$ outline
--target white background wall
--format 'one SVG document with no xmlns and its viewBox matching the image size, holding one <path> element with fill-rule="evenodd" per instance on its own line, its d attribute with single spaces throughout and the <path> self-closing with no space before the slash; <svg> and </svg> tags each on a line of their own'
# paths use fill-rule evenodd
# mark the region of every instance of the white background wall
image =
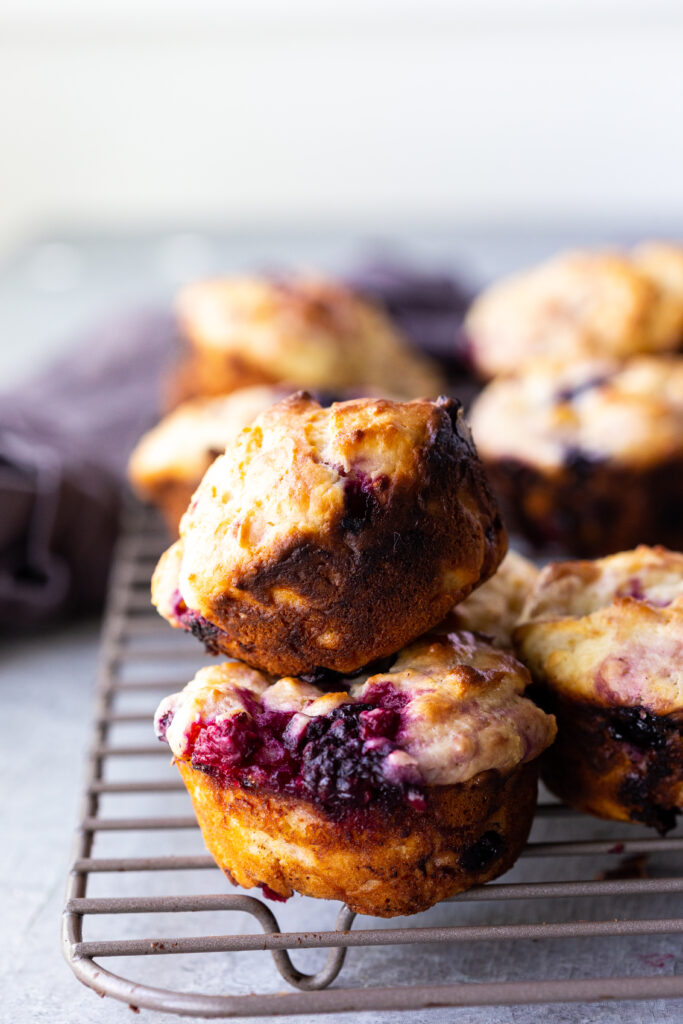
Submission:
<svg viewBox="0 0 683 1024">
<path fill-rule="evenodd" d="M 316 224 L 353 223 L 370 229 L 393 223 L 597 218 L 683 223 L 683 3 L 675 0 L 201 0 L 0 0 L 0 252 L 22 237 L 58 225 L 116 228 L 165 223 Z"/>
</svg>

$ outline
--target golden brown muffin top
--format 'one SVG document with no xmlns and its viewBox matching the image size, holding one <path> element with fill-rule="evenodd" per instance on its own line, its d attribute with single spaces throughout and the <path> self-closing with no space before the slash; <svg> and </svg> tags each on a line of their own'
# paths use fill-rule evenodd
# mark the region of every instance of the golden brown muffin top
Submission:
<svg viewBox="0 0 683 1024">
<path fill-rule="evenodd" d="M 554 740 L 555 720 L 522 695 L 530 680 L 526 669 L 511 655 L 464 631 L 440 635 L 430 634 L 402 650 L 392 668 L 353 685 L 350 691 L 328 693 L 291 676 L 273 682 L 272 678 L 238 663 L 227 663 L 202 669 L 183 691 L 163 700 L 157 712 L 157 720 L 173 715 L 165 734 L 175 757 L 185 757 L 194 728 L 233 714 L 249 713 L 249 703 L 242 697 L 245 690 L 272 711 L 295 712 L 295 720 L 288 728 L 304 729 L 309 719 L 327 714 L 338 706 L 358 701 L 375 704 L 379 694 L 395 708 L 400 708 L 401 724 L 395 740 L 400 748 L 392 757 L 403 768 L 414 764 L 427 785 L 448 785 L 465 781 L 490 768 L 506 774 L 520 764 L 534 759 Z"/>
<path fill-rule="evenodd" d="M 632 258 L 635 265 L 638 269 L 657 284 L 663 292 L 669 293 L 673 300 L 678 299 L 683 296 L 683 246 L 669 242 L 651 241 L 639 244 L 632 252 Z"/>
<path fill-rule="evenodd" d="M 543 570 L 523 610 L 521 622 L 515 632 L 516 649 L 536 679 L 565 695 L 606 705 L 642 706 L 658 714 L 668 714 L 683 709 L 683 555 L 661 547 L 641 547 L 594 561 L 552 563 Z"/>
<path fill-rule="evenodd" d="M 210 464 L 256 416 L 287 395 L 282 387 L 264 385 L 243 388 L 224 396 L 195 399 L 184 403 L 164 418 L 140 439 L 130 458 L 128 470 L 130 480 L 138 493 L 145 496 L 158 485 L 174 481 L 197 484 Z"/>
<path fill-rule="evenodd" d="M 537 363 L 523 375 L 497 379 L 489 384 L 474 403 L 470 418 L 474 438 L 483 460 L 512 458 L 551 470 L 560 468 L 579 455 L 591 462 L 608 459 L 632 465 L 647 465 L 680 455 L 683 451 L 683 356 L 642 356 L 623 364 L 603 361 L 587 361 L 560 368 L 553 365 Z"/>
<path fill-rule="evenodd" d="M 323 407 L 302 392 L 273 405 L 237 437 L 234 446 L 210 466 L 181 522 L 182 555 L 178 589 L 188 607 L 211 619 L 217 596 L 239 592 L 239 598 L 246 599 L 240 581 L 244 575 L 279 560 L 287 551 L 310 542 L 333 549 L 338 540 L 335 530 L 345 515 L 347 480 L 371 481 L 381 504 L 399 500 L 417 500 L 418 486 L 423 482 L 425 453 L 439 430 L 444 413 L 439 405 L 426 400 L 398 403 L 383 399 L 358 399 Z M 297 595 L 275 587 L 271 599 L 277 602 L 297 601 Z M 457 591 L 464 583 L 453 569 L 444 585 Z"/>
<path fill-rule="evenodd" d="M 544 263 L 500 281 L 484 291 L 473 303 L 464 326 L 471 343 L 472 357 L 478 370 L 486 377 L 517 372 L 520 367 L 543 357 L 566 363 L 576 358 L 628 357 L 642 353 L 656 353 L 679 349 L 683 340 L 683 296 L 677 269 L 683 250 L 676 246 L 651 243 L 630 252 L 580 250 L 562 253 Z"/>
<path fill-rule="evenodd" d="M 452 628 L 476 632 L 491 638 L 496 647 L 512 648 L 512 634 L 540 571 L 532 562 L 514 550 L 509 550 L 495 574 L 467 598 L 455 607 L 448 617 L 448 623 Z"/>
<path fill-rule="evenodd" d="M 241 366 L 263 374 L 270 380 L 287 382 L 294 387 L 333 390 L 374 390 L 403 397 L 436 396 L 443 387 L 443 378 L 433 362 L 412 349 L 380 310 L 337 282 L 315 277 L 268 278 L 243 276 L 197 282 L 182 289 L 177 301 L 177 313 L 184 336 L 198 352 L 238 360 Z"/>
</svg>

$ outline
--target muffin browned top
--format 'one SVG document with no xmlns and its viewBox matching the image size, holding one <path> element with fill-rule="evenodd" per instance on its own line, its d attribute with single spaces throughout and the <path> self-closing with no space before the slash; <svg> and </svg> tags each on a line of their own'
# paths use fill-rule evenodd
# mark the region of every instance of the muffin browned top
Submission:
<svg viewBox="0 0 683 1024">
<path fill-rule="evenodd" d="M 230 449 L 210 466 L 181 522 L 179 541 L 162 559 L 153 580 L 153 598 L 162 615 L 183 629 L 186 610 L 223 630 L 216 646 L 254 666 L 281 673 L 303 674 L 319 666 L 347 672 L 394 651 L 438 622 L 452 606 L 492 574 L 505 552 L 506 534 L 460 410 L 451 400 L 395 402 L 384 399 L 359 399 L 323 407 L 302 392 L 272 406 L 240 434 Z"/>
<path fill-rule="evenodd" d="M 333 546 L 338 540 L 337 530 L 350 515 L 349 494 L 362 505 L 366 493 L 381 507 L 421 501 L 421 490 L 438 470 L 436 463 L 443 454 L 445 472 L 452 472 L 446 439 L 441 453 L 437 435 L 446 429 L 451 439 L 450 420 L 440 405 L 422 399 L 400 404 L 387 400 L 358 399 L 324 408 L 304 394 L 295 395 L 271 407 L 238 437 L 233 448 L 211 464 L 181 525 L 183 552 L 179 589 L 188 606 L 208 616 L 212 610 L 212 597 L 239 588 L 241 577 L 309 542 Z M 457 591 L 475 580 L 465 579 L 458 567 L 444 566 L 443 586 Z M 287 602 L 292 595 L 275 592 L 271 598 Z M 443 508 L 433 507 L 436 517 L 444 514 Z M 482 538 L 481 561 L 486 557 Z"/>
<path fill-rule="evenodd" d="M 183 404 L 164 418 L 141 438 L 131 456 L 129 464 L 129 478 L 138 492 L 144 497 L 159 484 L 176 481 L 196 486 L 211 463 L 257 415 L 286 395 L 282 387 L 264 385 L 243 388 L 224 396 L 194 399 Z"/>
<path fill-rule="evenodd" d="M 306 743 L 305 732 L 312 721 L 344 705 L 360 704 L 380 712 L 366 718 L 368 750 L 378 749 L 382 712 L 392 712 L 398 719 L 392 731 L 393 749 L 386 762 L 386 771 L 400 773 L 416 768 L 421 782 L 430 785 L 447 785 L 465 781 L 490 768 L 504 773 L 537 757 L 555 736 L 555 721 L 523 695 L 530 680 L 526 669 L 512 656 L 463 631 L 440 635 L 429 634 L 401 651 L 391 669 L 354 684 L 349 691 L 328 693 L 291 676 L 276 681 L 239 663 L 227 663 L 202 669 L 183 691 L 163 700 L 156 714 L 157 728 L 169 743 L 176 758 L 187 757 L 194 737 L 203 726 L 239 715 L 253 715 L 254 702 L 282 718 L 277 723 L 286 744 L 300 748 Z"/>
<path fill-rule="evenodd" d="M 658 547 L 640 546 L 634 550 L 591 561 L 554 563 L 543 569 L 524 609 L 520 626 L 514 632 L 518 652 L 537 680 L 568 696 L 608 705 L 642 706 L 661 715 L 683 710 L 683 555 Z"/>
<path fill-rule="evenodd" d="M 632 252 L 632 257 L 634 264 L 639 270 L 656 283 L 661 290 L 670 296 L 672 302 L 683 296 L 683 246 L 669 242 L 657 241 L 649 241 L 637 245 Z"/>
<path fill-rule="evenodd" d="M 473 434 L 482 458 L 492 460 L 511 458 L 552 471 L 581 456 L 589 461 L 608 459 L 627 464 L 645 466 L 681 455 L 683 451 L 683 356 L 642 356 L 622 364 L 606 361 L 586 361 L 562 368 L 539 362 L 522 375 L 499 379 L 490 383 L 476 400 L 470 416 Z"/>
<path fill-rule="evenodd" d="M 202 281 L 184 288 L 177 301 L 177 312 L 183 334 L 197 352 L 235 359 L 248 370 L 264 374 L 264 379 L 286 382 L 295 387 L 338 391 L 369 389 L 403 397 L 436 396 L 444 385 L 439 371 L 431 361 L 412 349 L 381 311 L 339 283 L 315 277 L 266 278 L 245 276 Z"/>
<path fill-rule="evenodd" d="M 683 340 L 683 289 L 679 286 L 683 248 L 651 242 L 630 253 L 611 251 L 574 251 L 561 254 L 538 266 L 507 278 L 486 289 L 472 306 L 465 323 L 473 360 L 483 377 L 511 373 L 541 357 L 567 362 L 575 358 L 615 357 L 624 358 L 643 353 L 655 353 L 679 349 Z"/>
</svg>

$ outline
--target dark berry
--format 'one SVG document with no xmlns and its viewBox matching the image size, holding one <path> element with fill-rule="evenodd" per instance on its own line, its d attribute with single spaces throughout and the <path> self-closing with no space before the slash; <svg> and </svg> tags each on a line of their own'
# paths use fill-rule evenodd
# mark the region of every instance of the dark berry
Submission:
<svg viewBox="0 0 683 1024">
<path fill-rule="evenodd" d="M 641 601 L 646 599 L 646 596 L 642 586 L 642 582 L 637 578 L 633 578 L 620 588 L 617 596 L 624 597 L 630 597 L 636 600 Z"/>
<path fill-rule="evenodd" d="M 496 859 L 500 856 L 504 849 L 504 843 L 499 833 L 493 830 L 489 830 L 483 834 L 477 842 L 465 849 L 460 859 L 461 865 L 465 871 L 477 872 L 485 869 Z"/>
<path fill-rule="evenodd" d="M 370 520 L 378 505 L 377 499 L 372 489 L 372 480 L 360 473 L 352 477 L 346 477 L 344 484 L 345 510 L 341 525 L 343 529 L 353 532 L 359 532 Z"/>
<path fill-rule="evenodd" d="M 165 713 L 155 720 L 155 734 L 160 741 L 165 741 L 166 737 L 167 731 L 174 717 L 174 710 L 169 708 Z"/>
<path fill-rule="evenodd" d="M 633 707 L 622 707 L 612 711 L 608 728 L 609 732 L 613 739 L 626 742 L 636 747 L 657 750 L 663 749 L 668 742 L 669 726 L 658 716 L 654 715 L 643 708 Z"/>
<path fill-rule="evenodd" d="M 376 659 L 364 666 L 352 672 L 344 673 L 318 666 L 308 673 L 301 675 L 302 680 L 328 692 L 336 692 L 347 688 L 346 683 L 351 680 L 361 675 L 371 676 L 389 671 L 396 659 L 397 655 L 393 654 L 380 659 Z"/>
<path fill-rule="evenodd" d="M 220 653 L 219 641 L 223 631 L 197 612 L 188 608 L 179 591 L 175 591 L 172 611 L 174 616 L 185 630 L 191 633 L 204 644 L 206 651 L 211 654 L 216 654 Z"/>
<path fill-rule="evenodd" d="M 348 702 L 323 715 L 307 720 L 304 714 L 266 709 L 249 691 L 240 691 L 246 711 L 201 727 L 194 741 L 191 760 L 194 767 L 220 778 L 227 784 L 239 785 L 246 789 L 262 789 L 308 799 L 324 808 L 332 816 L 367 807 L 371 802 L 387 808 L 403 801 L 415 810 L 424 810 L 426 805 L 417 770 L 401 774 L 386 759 L 397 747 L 394 740 L 400 726 L 400 713 L 377 703 Z M 389 692 L 386 688 L 380 692 L 386 697 Z"/>
<path fill-rule="evenodd" d="M 564 456 L 564 464 L 578 479 L 584 479 L 594 474 L 597 466 L 601 460 L 593 456 L 589 453 L 575 446 L 569 446 L 565 449 Z"/>
</svg>

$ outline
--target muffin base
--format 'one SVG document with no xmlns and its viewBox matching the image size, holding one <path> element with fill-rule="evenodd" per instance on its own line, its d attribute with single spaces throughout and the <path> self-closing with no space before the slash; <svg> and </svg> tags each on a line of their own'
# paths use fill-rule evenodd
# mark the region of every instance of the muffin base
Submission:
<svg viewBox="0 0 683 1024">
<path fill-rule="evenodd" d="M 598 704 L 559 696 L 545 689 L 534 693 L 538 703 L 556 716 L 558 728 L 556 741 L 540 758 L 541 778 L 548 788 L 570 806 L 605 819 L 642 823 L 664 834 L 675 826 L 677 813 L 683 812 L 683 720 L 674 716 L 661 716 L 637 707 L 605 707 Z"/>
<path fill-rule="evenodd" d="M 596 557 L 636 547 L 639 543 L 661 544 L 674 550 L 683 549 L 683 519 L 680 515 L 680 504 L 683 497 L 683 458 L 678 458 L 640 469 L 576 456 L 556 472 L 550 473 L 514 459 L 492 460 L 483 459 L 492 488 L 500 502 L 506 524 L 511 532 L 522 535 L 537 549 L 549 548 L 584 557 Z"/>
<path fill-rule="evenodd" d="M 176 762 L 190 794 L 207 849 L 230 880 L 246 888 L 261 886 L 284 899 L 296 892 L 309 896 L 343 901 L 356 913 L 385 917 L 417 913 L 450 896 L 497 877 L 512 866 L 525 844 L 532 822 L 537 793 L 537 762 L 521 765 L 505 778 L 495 771 L 483 772 L 467 783 L 427 788 L 427 809 L 421 812 L 405 805 L 389 810 L 378 808 L 352 812 L 337 821 L 308 802 L 284 796 L 227 786 L 183 761 Z"/>
</svg>

